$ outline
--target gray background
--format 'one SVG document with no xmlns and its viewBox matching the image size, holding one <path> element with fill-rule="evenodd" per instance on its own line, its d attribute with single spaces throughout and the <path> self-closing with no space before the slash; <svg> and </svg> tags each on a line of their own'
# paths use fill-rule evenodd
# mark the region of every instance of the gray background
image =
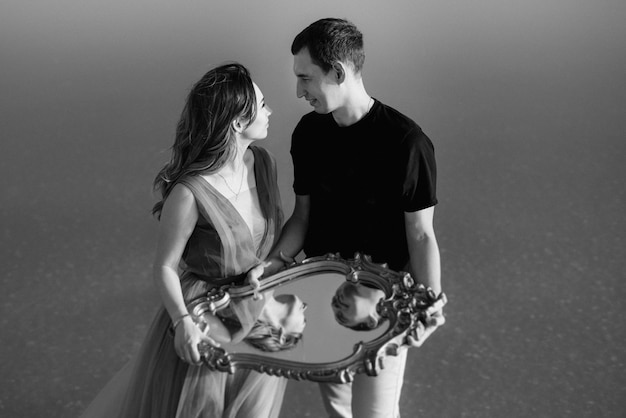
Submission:
<svg viewBox="0 0 626 418">
<path fill-rule="evenodd" d="M 166 159 L 186 91 L 208 68 L 229 59 L 248 65 L 274 111 L 266 147 L 277 157 L 286 212 L 293 207 L 292 172 L 288 151 L 291 131 L 308 106 L 296 97 L 289 46 L 294 36 L 311 21 L 328 16 L 348 17 L 365 33 L 367 57 L 364 75 L 368 92 L 415 119 L 435 142 L 439 167 L 439 199 L 435 221 L 442 254 L 444 288 L 449 297 L 448 322 L 423 348 L 411 352 L 401 405 L 404 416 L 461 417 L 622 417 L 626 410 L 624 286 L 624 200 L 626 111 L 625 4 L 622 0 L 434 1 L 173 1 L 3 1 L 0 7 L 0 234 L 0 336 L 0 416 L 5 417 L 75 417 L 137 348 L 158 302 L 150 277 L 157 225 L 149 212 L 154 201 L 150 183 Z M 320 416 L 322 410 L 315 385 L 295 382 L 289 386 L 282 416 Z"/>
</svg>

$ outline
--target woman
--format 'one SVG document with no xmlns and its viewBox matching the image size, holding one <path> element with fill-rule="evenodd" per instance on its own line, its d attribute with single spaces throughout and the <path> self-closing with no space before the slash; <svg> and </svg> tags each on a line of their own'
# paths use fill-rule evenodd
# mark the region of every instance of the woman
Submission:
<svg viewBox="0 0 626 418">
<path fill-rule="evenodd" d="M 117 375 L 86 412 L 85 416 L 150 417 L 278 417 L 287 380 L 246 370 L 238 370 L 233 375 L 212 371 L 202 365 L 198 346 L 202 344 L 219 344 L 199 329 L 187 311 L 186 305 L 213 287 L 243 280 L 246 273 L 266 258 L 278 234 L 282 218 L 275 163 L 266 150 L 250 144 L 266 137 L 271 109 L 266 105 L 261 91 L 252 81 L 246 68 L 233 62 L 210 70 L 190 91 L 178 125 L 171 158 L 155 179 L 155 189 L 161 193 L 163 199 L 154 206 L 153 213 L 161 220 L 154 269 L 154 278 L 163 303 L 135 360 Z M 247 311 L 247 318 L 239 318 L 244 336 L 260 317 Z M 280 334 L 280 322 L 274 324 Z"/>
</svg>

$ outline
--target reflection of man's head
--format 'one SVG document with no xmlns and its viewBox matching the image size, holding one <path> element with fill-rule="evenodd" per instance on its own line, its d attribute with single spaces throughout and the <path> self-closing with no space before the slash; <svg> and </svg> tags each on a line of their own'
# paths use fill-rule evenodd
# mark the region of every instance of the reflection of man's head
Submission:
<svg viewBox="0 0 626 418">
<path fill-rule="evenodd" d="M 358 330 L 371 330 L 380 326 L 383 321 L 376 309 L 377 303 L 385 296 L 382 290 L 359 283 L 353 283 L 345 281 L 337 290 L 331 304 L 337 322 L 346 327 Z"/>
</svg>

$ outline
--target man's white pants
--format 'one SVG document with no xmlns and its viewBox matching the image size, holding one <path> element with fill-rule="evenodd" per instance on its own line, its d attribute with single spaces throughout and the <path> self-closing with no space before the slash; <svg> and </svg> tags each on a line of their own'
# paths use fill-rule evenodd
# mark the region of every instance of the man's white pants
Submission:
<svg viewBox="0 0 626 418">
<path fill-rule="evenodd" d="M 353 382 L 344 384 L 337 383 L 320 383 L 319 386 L 325 408 L 330 418 L 400 418 L 399 401 L 403 382 L 408 348 L 400 349 L 399 356 L 387 356 L 384 360 L 384 367 L 377 376 L 369 376 L 363 373 L 356 375 Z"/>
</svg>

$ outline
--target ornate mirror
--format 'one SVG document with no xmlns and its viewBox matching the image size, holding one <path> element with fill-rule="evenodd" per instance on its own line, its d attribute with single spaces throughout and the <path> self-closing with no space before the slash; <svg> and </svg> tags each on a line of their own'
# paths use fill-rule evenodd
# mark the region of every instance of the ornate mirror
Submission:
<svg viewBox="0 0 626 418">
<path fill-rule="evenodd" d="M 310 258 L 291 265 L 279 273 L 261 280 L 261 287 L 255 292 L 251 286 L 223 287 L 189 304 L 188 309 L 194 318 L 200 318 L 206 313 L 215 314 L 229 305 L 259 298 L 258 293 L 285 302 L 290 307 L 285 311 L 292 320 L 303 325 L 302 337 L 291 349 L 274 352 L 262 351 L 243 341 L 223 344 L 219 347 L 205 346 L 201 348 L 206 366 L 216 370 L 231 372 L 238 368 L 251 368 L 261 372 L 289 378 L 331 382 L 350 382 L 357 373 L 376 374 L 383 367 L 386 356 L 395 355 L 407 336 L 421 327 L 429 314 L 445 305 L 446 299 L 443 294 L 437 298 L 431 290 L 416 284 L 409 274 L 395 272 L 382 265 L 372 263 L 369 257 L 356 254 L 354 259 L 346 260 L 336 255 L 330 254 L 325 256 Z M 428 329 L 419 341 L 424 341 L 433 331 Z"/>
</svg>

